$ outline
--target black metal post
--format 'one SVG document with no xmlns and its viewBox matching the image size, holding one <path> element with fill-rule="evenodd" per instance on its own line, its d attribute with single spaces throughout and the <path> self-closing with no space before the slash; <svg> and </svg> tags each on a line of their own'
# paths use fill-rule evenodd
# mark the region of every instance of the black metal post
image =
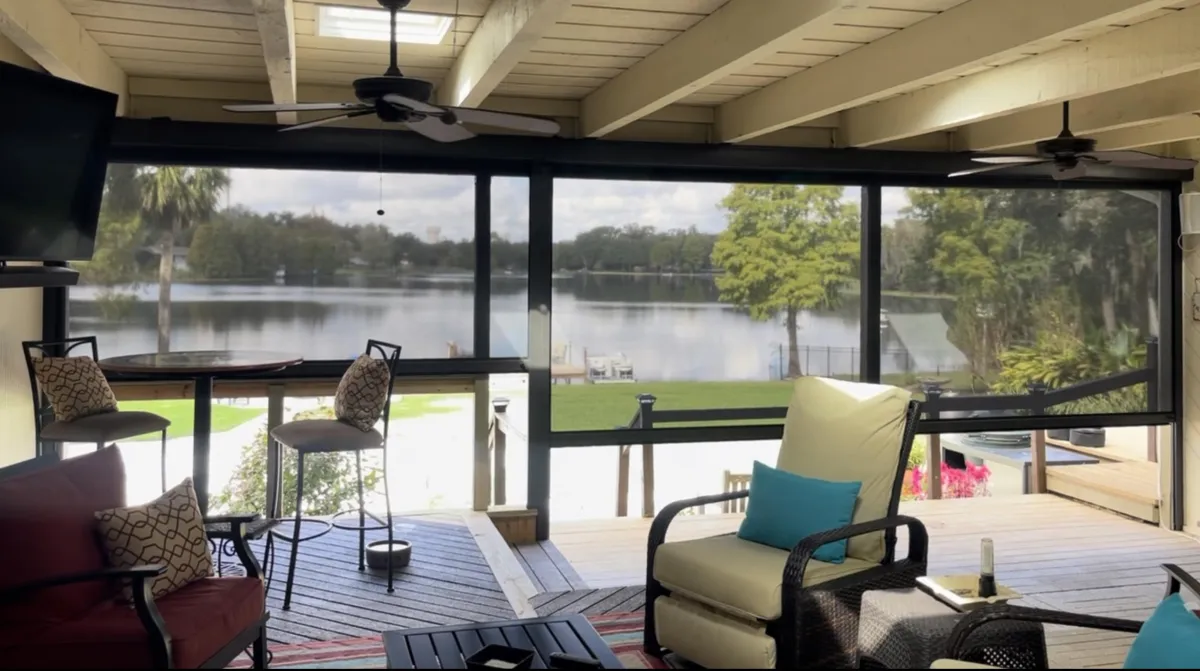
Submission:
<svg viewBox="0 0 1200 671">
<path fill-rule="evenodd" d="M 53 287 L 42 289 L 42 318 L 41 323 L 42 341 L 61 341 L 69 337 L 69 296 L 67 287 Z M 44 454 L 56 454 L 60 459 L 63 454 L 63 443 L 55 441 L 44 441 L 39 438 L 33 456 L 40 456 Z M 66 263 L 58 262 L 46 262 L 45 266 L 65 267 Z M 35 406 L 34 413 L 38 412 Z"/>
<path fill-rule="evenodd" d="M 475 254 L 474 297 L 474 320 L 472 354 L 472 358 L 487 358 L 491 356 L 490 326 L 491 322 L 491 277 L 492 273 L 491 224 L 491 176 L 486 174 L 476 175 L 475 187 L 474 220 Z"/>
<path fill-rule="evenodd" d="M 881 374 L 881 334 L 880 327 L 882 303 L 881 296 L 882 232 L 882 187 L 877 184 L 862 187 L 860 250 L 860 379 L 865 382 L 879 382 Z"/>
<path fill-rule="evenodd" d="M 549 515 L 551 468 L 550 458 L 551 402 L 550 358 L 551 354 L 551 277 L 553 266 L 553 178 L 549 170 L 537 169 L 530 178 L 529 202 L 529 269 L 528 320 L 529 344 L 527 364 L 529 409 L 527 479 L 527 506 L 537 511 L 536 538 L 540 541 L 549 539 Z"/>
<path fill-rule="evenodd" d="M 206 515 L 208 511 L 209 488 L 210 448 L 212 409 L 213 377 L 209 376 L 200 376 L 194 380 L 193 464 L 193 482 L 197 497 L 198 505 L 202 515 Z"/>
<path fill-rule="evenodd" d="M 1159 342 L 1157 337 L 1151 336 L 1146 339 L 1146 357 L 1145 366 L 1151 373 L 1150 380 L 1146 383 L 1147 399 L 1145 411 L 1152 412 L 1159 411 L 1161 385 L 1160 380 L 1162 372 L 1159 359 Z"/>
<path fill-rule="evenodd" d="M 1175 531 L 1183 531 L 1186 525 L 1184 513 L 1184 437 L 1182 415 L 1185 406 L 1182 373 L 1184 366 L 1182 342 L 1183 316 L 1183 250 L 1177 242 L 1181 234 L 1180 198 L 1183 190 L 1180 184 L 1176 184 L 1161 195 L 1159 206 L 1158 263 L 1159 273 L 1158 300 L 1160 321 L 1158 353 L 1159 359 L 1159 405 L 1166 401 L 1171 404 L 1167 410 L 1173 413 L 1170 467 L 1171 495 L 1169 527 Z M 1152 408 L 1156 412 L 1164 408 Z"/>
</svg>

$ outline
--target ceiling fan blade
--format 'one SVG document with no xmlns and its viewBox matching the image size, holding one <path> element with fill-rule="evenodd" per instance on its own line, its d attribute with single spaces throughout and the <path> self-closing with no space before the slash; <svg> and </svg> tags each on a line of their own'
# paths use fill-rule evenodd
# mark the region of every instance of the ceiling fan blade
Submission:
<svg viewBox="0 0 1200 671">
<path fill-rule="evenodd" d="M 364 109 L 369 107 L 361 103 L 298 103 L 296 104 L 246 104 L 224 105 L 223 110 L 234 112 L 278 112 L 301 111 L 348 111 Z"/>
<path fill-rule="evenodd" d="M 513 114 L 481 109 L 449 107 L 445 108 L 454 114 L 460 122 L 469 123 L 528 132 L 545 135 L 554 135 L 560 132 L 561 128 L 558 122 L 547 118 Z"/>
<path fill-rule="evenodd" d="M 996 165 L 1010 165 L 1031 164 L 1045 162 L 1045 158 L 1034 156 L 981 156 L 970 159 L 975 162 Z"/>
<path fill-rule="evenodd" d="M 433 105 L 407 97 L 396 94 L 387 94 L 383 96 L 383 100 L 391 104 L 424 114 L 439 115 L 446 113 L 444 108 Z"/>
<path fill-rule="evenodd" d="M 1196 167 L 1196 161 L 1159 156 L 1143 152 L 1127 150 L 1123 151 L 1097 151 L 1082 156 L 1106 163 L 1142 168 L 1169 170 L 1187 170 Z"/>
<path fill-rule="evenodd" d="M 952 178 L 956 177 L 960 177 L 991 172 L 1006 169 L 1010 169 L 1017 166 L 1010 164 L 1001 164 L 997 165 L 990 165 L 986 167 L 964 170 L 953 173 L 947 176 Z M 1047 163 L 1052 162 L 1047 160 L 1041 160 L 1037 163 Z M 1033 163 L 1026 163 L 1025 165 L 1037 165 Z"/>
<path fill-rule="evenodd" d="M 324 125 L 343 120 L 367 115 L 375 113 L 373 109 L 360 109 L 348 113 L 324 118 L 288 126 L 284 126 L 279 129 L 279 132 L 284 132 L 300 130 Z"/>
<path fill-rule="evenodd" d="M 408 127 L 414 131 L 431 139 L 441 142 L 454 142 L 473 138 L 476 134 L 456 123 L 447 123 L 439 117 L 429 116 L 419 120 L 407 122 Z"/>
</svg>

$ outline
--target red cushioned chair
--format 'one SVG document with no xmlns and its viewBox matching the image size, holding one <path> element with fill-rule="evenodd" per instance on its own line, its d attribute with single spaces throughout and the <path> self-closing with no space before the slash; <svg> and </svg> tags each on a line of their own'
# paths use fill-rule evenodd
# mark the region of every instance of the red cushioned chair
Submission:
<svg viewBox="0 0 1200 671">
<path fill-rule="evenodd" d="M 266 668 L 265 601 L 260 571 L 240 529 L 251 517 L 206 518 L 205 522 L 228 522 L 234 531 L 234 544 L 248 577 L 202 579 L 157 600 L 150 595 L 152 579 L 166 570 L 164 566 L 141 566 L 125 570 L 108 567 L 96 530 L 95 512 L 125 505 L 125 474 L 119 451 L 111 446 L 77 458 L 60 461 L 51 455 L 0 470 L 0 647 L 0 668 L 223 668 L 249 646 L 256 668 Z M 132 580 L 134 607 L 118 599 L 122 580 Z"/>
</svg>

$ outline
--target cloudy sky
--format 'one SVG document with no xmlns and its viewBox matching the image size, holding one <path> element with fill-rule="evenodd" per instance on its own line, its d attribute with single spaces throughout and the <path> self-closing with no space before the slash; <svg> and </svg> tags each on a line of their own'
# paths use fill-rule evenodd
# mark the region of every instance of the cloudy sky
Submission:
<svg viewBox="0 0 1200 671">
<path fill-rule="evenodd" d="M 396 232 L 411 232 L 424 239 L 431 228 L 438 228 L 442 238 L 461 239 L 473 236 L 473 176 L 384 174 L 368 173 L 233 169 L 226 204 L 242 205 L 259 212 L 290 211 L 299 214 L 316 212 L 342 223 L 381 223 Z M 704 232 L 717 232 L 725 228 L 725 217 L 717 205 L 730 189 L 728 184 L 559 179 L 555 184 L 555 240 L 569 239 L 586 230 L 603 225 L 622 225 L 635 222 L 664 230 L 694 226 Z M 493 229 L 508 239 L 527 239 L 528 184 L 525 178 L 498 178 L 493 181 Z M 902 189 L 884 189 L 883 221 L 890 222 L 907 203 Z M 857 202 L 860 189 L 849 186 L 846 197 Z M 382 208 L 384 216 L 375 213 Z"/>
</svg>

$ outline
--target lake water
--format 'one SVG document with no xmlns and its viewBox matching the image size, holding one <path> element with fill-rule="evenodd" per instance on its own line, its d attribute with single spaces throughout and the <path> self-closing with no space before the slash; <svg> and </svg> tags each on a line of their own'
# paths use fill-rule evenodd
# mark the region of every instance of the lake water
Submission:
<svg viewBox="0 0 1200 671">
<path fill-rule="evenodd" d="M 172 291 L 172 350 L 243 348 L 294 351 L 310 359 L 348 359 L 360 353 L 368 337 L 403 344 L 403 358 L 446 358 L 450 341 L 471 350 L 474 284 L 469 275 L 443 275 L 381 280 L 360 276 L 339 277 L 334 285 L 302 286 L 279 284 L 174 284 Z M 554 279 L 552 303 L 553 343 L 569 347 L 571 363 L 583 364 L 583 355 L 625 355 L 641 380 L 753 380 L 779 376 L 779 357 L 786 354 L 787 335 L 782 320 L 754 321 L 744 311 L 719 302 L 712 278 L 689 276 L 622 276 L 593 274 L 559 277 Z M 70 289 L 70 334 L 99 336 L 102 357 L 155 350 L 157 285 L 148 284 L 132 289 L 139 299 L 122 319 L 106 314 L 97 301 L 97 288 L 82 286 Z M 853 374 L 858 368 L 859 300 L 851 294 L 837 310 L 803 312 L 800 319 L 801 366 L 806 374 Z M 527 349 L 526 278 L 518 276 L 499 276 L 492 278 L 492 356 L 524 356 Z M 943 301 L 884 298 L 884 308 L 891 314 L 944 311 Z M 883 357 L 883 372 L 899 372 L 912 365 L 906 356 L 893 354 Z M 899 344 L 885 331 L 885 349 L 896 353 Z"/>
</svg>

